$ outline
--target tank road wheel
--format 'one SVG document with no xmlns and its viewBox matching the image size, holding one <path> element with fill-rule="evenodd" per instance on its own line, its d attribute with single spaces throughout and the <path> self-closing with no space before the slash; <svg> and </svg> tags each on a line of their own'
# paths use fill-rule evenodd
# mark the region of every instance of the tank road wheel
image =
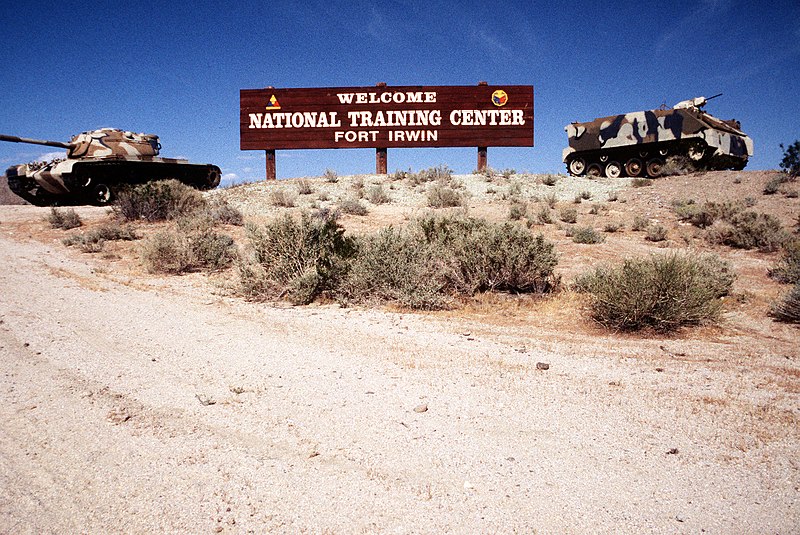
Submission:
<svg viewBox="0 0 800 535">
<path fill-rule="evenodd" d="M 568 166 L 569 173 L 575 176 L 579 176 L 583 175 L 586 170 L 586 161 L 582 158 L 578 157 L 573 159 L 569 161 Z"/>
<path fill-rule="evenodd" d="M 219 168 L 215 166 L 209 168 L 207 176 L 206 184 L 204 189 L 213 189 L 217 187 L 220 183 L 221 179 L 221 172 Z"/>
<path fill-rule="evenodd" d="M 664 160 L 660 158 L 653 158 L 648 161 L 646 165 L 646 171 L 648 176 L 654 178 L 660 176 L 663 169 L 664 164 Z"/>
<path fill-rule="evenodd" d="M 593 163 L 588 166 L 586 174 L 588 178 L 597 178 L 602 176 L 602 170 L 600 165 L 596 163 Z"/>
<path fill-rule="evenodd" d="M 99 205 L 105 205 L 110 203 L 113 199 L 113 194 L 109 186 L 101 183 L 95 186 L 92 191 L 91 198 L 93 202 Z"/>
<path fill-rule="evenodd" d="M 619 178 L 622 173 L 622 167 L 619 162 L 615 161 L 610 161 L 612 162 L 607 163 L 605 167 L 605 175 L 609 178 Z"/>
<path fill-rule="evenodd" d="M 628 176 L 632 177 L 636 177 L 640 175 L 643 168 L 643 164 L 641 160 L 637 158 L 631 158 L 626 162 L 625 167 L 625 171 Z"/>
</svg>

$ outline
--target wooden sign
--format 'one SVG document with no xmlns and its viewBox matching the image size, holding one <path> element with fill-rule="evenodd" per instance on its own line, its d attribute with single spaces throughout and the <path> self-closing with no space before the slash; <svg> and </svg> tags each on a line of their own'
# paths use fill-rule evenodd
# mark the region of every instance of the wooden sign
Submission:
<svg viewBox="0 0 800 535">
<path fill-rule="evenodd" d="M 480 147 L 499 146 L 533 146 L 533 86 L 497 86 L 493 85 L 461 86 L 388 86 L 380 84 L 370 87 L 245 89 L 240 91 L 240 149 L 245 150 L 265 150 L 269 152 L 278 149 L 375 148 L 382 151 L 385 163 L 385 148 L 440 147 Z"/>
</svg>

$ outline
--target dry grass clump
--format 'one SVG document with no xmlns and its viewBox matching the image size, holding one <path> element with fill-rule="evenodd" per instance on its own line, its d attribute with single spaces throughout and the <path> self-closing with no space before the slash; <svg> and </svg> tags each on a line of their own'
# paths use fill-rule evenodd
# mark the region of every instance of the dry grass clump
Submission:
<svg viewBox="0 0 800 535">
<path fill-rule="evenodd" d="M 330 169 L 326 169 L 323 175 L 323 178 L 326 182 L 331 183 L 337 183 L 339 179 L 338 175 L 335 170 Z"/>
<path fill-rule="evenodd" d="M 491 291 L 505 291 L 517 293 L 539 293 L 550 291 L 558 282 L 553 272 L 557 259 L 553 245 L 540 236 L 535 237 L 522 227 L 508 223 L 500 225 L 474 218 L 429 216 L 414 221 L 407 229 L 399 230 L 390 227 L 372 235 L 360 238 L 357 242 L 357 251 L 347 276 L 338 290 L 338 298 L 347 302 L 391 301 L 416 309 L 434 309 L 446 307 L 458 296 L 471 296 L 478 292 Z"/>
<path fill-rule="evenodd" d="M 541 182 L 543 185 L 550 186 L 555 186 L 558 180 L 558 176 L 556 175 L 551 174 L 547 174 L 541 177 Z"/>
<path fill-rule="evenodd" d="M 78 246 L 84 253 L 95 253 L 103 250 L 105 242 L 110 241 L 130 241 L 140 239 L 131 225 L 121 225 L 116 222 L 111 222 L 95 228 L 80 234 L 74 234 L 61 241 L 67 246 Z"/>
<path fill-rule="evenodd" d="M 286 215 L 262 227 L 253 225 L 247 227 L 247 235 L 252 253 L 249 258 L 238 263 L 239 280 L 239 293 L 250 299 L 286 299 L 295 304 L 308 304 L 323 292 L 335 289 L 348 266 L 347 262 L 354 252 L 353 240 L 344 236 L 344 230 L 337 222 L 336 212 L 320 211 L 314 215 L 304 212 L 299 219 Z"/>
<path fill-rule="evenodd" d="M 206 206 L 206 202 L 198 191 L 176 180 L 171 179 L 162 181 L 149 182 L 142 184 L 126 187 L 119 191 L 113 209 L 117 215 L 126 221 L 136 221 L 143 220 L 151 222 L 175 219 L 199 210 Z"/>
<path fill-rule="evenodd" d="M 553 224 L 553 219 L 551 213 L 549 204 L 544 204 L 540 205 L 539 209 L 536 214 L 536 222 L 540 224 Z"/>
<path fill-rule="evenodd" d="M 82 221 L 79 215 L 71 208 L 68 210 L 62 210 L 52 207 L 50 213 L 46 218 L 52 228 L 56 229 L 68 230 L 82 226 Z"/>
<path fill-rule="evenodd" d="M 408 181 L 411 186 L 417 186 L 424 183 L 436 181 L 445 184 L 449 183 L 451 181 L 453 172 L 447 165 L 441 165 L 419 171 L 418 173 L 414 173 L 408 172 L 407 177 Z"/>
<path fill-rule="evenodd" d="M 729 265 L 715 256 L 696 257 L 688 255 L 671 254 L 634 259 L 626 259 L 622 265 L 600 267 L 579 277 L 576 281 L 576 289 L 591 294 L 591 314 L 593 319 L 607 328 L 618 330 L 639 330 L 647 328 L 662 332 L 674 331 L 685 325 L 692 325 L 717 319 L 722 305 L 721 298 L 730 291 L 734 278 Z"/>
<path fill-rule="evenodd" d="M 645 187 L 652 186 L 653 184 L 652 179 L 642 178 L 634 178 L 631 182 L 632 187 L 638 188 L 639 187 Z"/>
<path fill-rule="evenodd" d="M 297 188 L 298 194 L 303 195 L 308 195 L 314 193 L 314 190 L 310 181 L 306 179 L 299 179 L 296 184 Z"/>
<path fill-rule="evenodd" d="M 230 205 L 226 199 L 218 197 L 208 204 L 205 210 L 214 223 L 225 224 L 237 226 L 242 226 L 244 221 L 241 211 Z"/>
<path fill-rule="evenodd" d="M 661 225 L 657 224 L 652 224 L 645 228 L 645 240 L 653 242 L 660 242 L 666 240 L 667 234 L 666 228 Z"/>
<path fill-rule="evenodd" d="M 528 209 L 527 203 L 519 200 L 513 200 L 510 205 L 508 218 L 513 221 L 519 220 L 527 217 Z"/>
<path fill-rule="evenodd" d="M 667 158 L 665 163 L 662 167 L 661 176 L 680 176 L 690 174 L 695 172 L 696 168 L 693 162 L 685 156 L 675 155 Z"/>
</svg>

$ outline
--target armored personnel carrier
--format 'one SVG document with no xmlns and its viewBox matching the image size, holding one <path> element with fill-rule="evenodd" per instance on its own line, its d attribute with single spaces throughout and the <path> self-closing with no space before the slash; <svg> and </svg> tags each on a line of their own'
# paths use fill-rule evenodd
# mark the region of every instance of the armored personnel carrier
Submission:
<svg viewBox="0 0 800 535">
<path fill-rule="evenodd" d="M 103 205 L 112 201 L 115 189 L 122 185 L 172 178 L 199 189 L 212 189 L 220 183 L 221 175 L 219 167 L 209 164 L 190 164 L 187 160 L 159 157 L 160 145 L 158 136 L 154 135 L 105 128 L 74 135 L 70 142 L 47 141 L 4 135 L 0 135 L 2 141 L 25 143 L 62 148 L 67 150 L 66 158 L 12 166 L 5 171 L 9 187 L 15 194 L 36 205 L 47 205 L 60 202 L 86 202 Z"/>
<path fill-rule="evenodd" d="M 615 178 L 626 175 L 632 177 L 644 176 L 654 178 L 660 176 L 668 157 L 684 158 L 688 165 L 696 170 L 711 169 L 743 169 L 753 152 L 753 141 L 741 131 L 741 124 L 735 120 L 721 120 L 707 113 L 702 109 L 708 101 L 721 95 L 708 98 L 700 97 L 679 102 L 671 109 L 657 109 L 599 118 L 589 122 L 574 122 L 565 127 L 569 146 L 563 150 L 563 160 L 572 176 L 608 177 Z"/>
</svg>

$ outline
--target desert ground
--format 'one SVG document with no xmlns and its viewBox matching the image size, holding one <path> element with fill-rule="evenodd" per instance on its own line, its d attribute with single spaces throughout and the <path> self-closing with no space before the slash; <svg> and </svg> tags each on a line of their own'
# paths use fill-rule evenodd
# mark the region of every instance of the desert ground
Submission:
<svg viewBox="0 0 800 535">
<path fill-rule="evenodd" d="M 235 270 L 170 276 L 147 273 L 137 255 L 139 242 L 109 242 L 101 253 L 88 254 L 62 243 L 64 236 L 98 226 L 112 217 L 105 207 L 75 207 L 85 227 L 70 231 L 54 229 L 45 221 L 50 208 L 0 205 L 0 532 L 5 533 L 772 533 L 797 533 L 800 528 L 800 337 L 799 327 L 774 321 L 766 312 L 787 288 L 766 276 L 781 254 L 706 243 L 700 230 L 675 219 L 672 200 L 746 200 L 752 209 L 777 216 L 789 232 L 796 232 L 800 199 L 790 194 L 763 195 L 772 171 L 717 172 L 659 178 L 646 187 L 632 187 L 631 179 L 587 179 L 562 176 L 550 187 L 537 175 L 457 176 L 467 195 L 463 211 L 474 216 L 506 222 L 513 199 L 535 207 L 555 195 L 554 222 L 530 227 L 556 243 L 563 291 L 543 297 L 484 294 L 446 311 L 421 312 L 392 307 L 343 307 L 330 301 L 295 307 L 283 302 L 249 302 L 231 293 Z M 737 276 L 720 321 L 667 334 L 611 332 L 589 319 L 585 297 L 569 290 L 571 280 L 598 263 L 675 250 L 716 254 L 731 263 Z M 367 175 L 328 181 L 320 177 L 241 185 L 204 194 L 224 197 L 253 223 L 307 208 L 332 206 L 343 197 L 380 184 L 391 202 L 368 206 L 367 216 L 343 215 L 341 222 L 353 234 L 401 224 L 428 210 L 423 190 L 383 176 Z M 595 245 L 573 243 L 558 220 L 558 207 L 575 206 L 579 224 L 599 229 L 614 221 L 622 227 Z M 666 228 L 668 238 L 654 243 L 630 226 L 637 215 Z M 271 201 L 277 188 L 292 193 L 295 207 L 278 207 Z M 143 236 L 167 224 L 136 223 Z M 228 228 L 243 250 L 246 246 L 241 227 Z M 590 199 L 573 202 L 584 191 Z"/>
</svg>

